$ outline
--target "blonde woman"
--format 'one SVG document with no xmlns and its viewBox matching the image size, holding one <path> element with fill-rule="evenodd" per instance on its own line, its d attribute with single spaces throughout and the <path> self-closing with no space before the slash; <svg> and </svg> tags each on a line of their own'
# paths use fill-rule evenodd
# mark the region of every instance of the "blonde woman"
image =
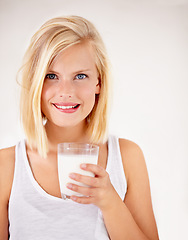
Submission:
<svg viewBox="0 0 188 240">
<path fill-rule="evenodd" d="M 14 147 L 0 150 L 0 240 L 11 239 L 11 240 L 58 239 L 73 240 L 77 239 L 122 240 L 128 239 L 141 240 L 159 240 L 152 206 L 148 176 L 143 154 L 139 146 L 131 141 L 108 135 L 107 122 L 108 118 L 110 83 L 109 64 L 105 48 L 102 39 L 92 23 L 82 17 L 74 16 L 55 18 L 47 21 L 35 34 L 25 55 L 23 65 L 20 70 L 22 80 L 21 105 L 21 114 L 23 126 L 25 131 L 26 139 L 21 141 Z M 88 187 L 84 187 L 73 184 L 67 184 L 67 188 L 71 189 L 88 197 L 71 196 L 68 200 L 64 200 L 61 195 L 58 177 L 57 156 L 57 145 L 63 142 L 71 142 L 94 143 L 99 146 L 99 156 L 97 165 L 91 164 L 81 165 L 82 169 L 94 173 L 95 177 L 84 176 L 74 173 L 69 176 L 78 182 L 87 183 Z"/>
</svg>

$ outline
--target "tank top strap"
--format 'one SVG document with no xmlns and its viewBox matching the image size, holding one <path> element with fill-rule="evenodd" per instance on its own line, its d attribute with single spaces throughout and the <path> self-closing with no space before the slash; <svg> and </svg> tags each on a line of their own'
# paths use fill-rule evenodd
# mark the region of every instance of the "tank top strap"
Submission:
<svg viewBox="0 0 188 240">
<path fill-rule="evenodd" d="M 25 143 L 25 141 L 27 140 L 23 139 L 17 143 L 15 150 L 15 169 L 14 176 L 16 181 L 22 181 L 28 178 L 27 171 L 27 157 Z M 29 163 L 28 164 L 29 166 Z"/>
<path fill-rule="evenodd" d="M 23 144 L 23 140 L 19 142 L 18 142 L 15 148 L 15 165 L 14 172 L 13 181 L 10 197 L 10 198 L 9 202 L 12 198 L 13 192 L 14 192 L 19 184 L 20 180 L 21 182 L 21 177 L 23 173 L 23 163 L 22 159 L 20 155 L 21 155 L 21 145 Z"/>
<path fill-rule="evenodd" d="M 123 201 L 127 190 L 127 183 L 124 171 L 122 160 L 119 143 L 119 138 L 116 136 L 110 135 L 108 141 L 108 159 L 106 171 L 107 171 L 110 177 L 111 182 L 113 185 L 115 189 Z"/>
</svg>

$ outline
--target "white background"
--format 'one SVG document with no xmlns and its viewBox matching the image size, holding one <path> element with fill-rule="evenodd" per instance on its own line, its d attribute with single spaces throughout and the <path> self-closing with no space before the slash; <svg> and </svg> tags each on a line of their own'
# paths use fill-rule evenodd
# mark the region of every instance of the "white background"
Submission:
<svg viewBox="0 0 188 240">
<path fill-rule="evenodd" d="M 0 149 L 16 144 L 24 135 L 19 122 L 19 87 L 16 81 L 16 73 L 21 64 L 22 57 L 34 32 L 48 19 L 56 16 L 73 14 L 82 16 L 87 18 L 95 24 L 104 39 L 113 66 L 114 84 L 114 89 L 113 103 L 110 121 L 110 132 L 131 140 L 137 143 L 143 149 L 148 169 L 150 180 L 153 206 L 161 240 L 188 240 L 187 228 L 188 224 L 188 190 L 187 186 L 188 178 L 188 74 L 188 1 L 184 0 L 98 0 L 91 1 L 85 0 L 1 0 L 0 5 L 0 112 Z"/>
</svg>

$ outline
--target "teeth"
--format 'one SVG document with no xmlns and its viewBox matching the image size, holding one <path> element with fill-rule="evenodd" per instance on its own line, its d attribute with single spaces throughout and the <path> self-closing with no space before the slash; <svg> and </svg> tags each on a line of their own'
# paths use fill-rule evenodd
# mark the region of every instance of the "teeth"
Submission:
<svg viewBox="0 0 188 240">
<path fill-rule="evenodd" d="M 70 109 L 75 107 L 77 105 L 73 106 L 59 106 L 55 105 L 57 108 L 62 109 Z"/>
</svg>

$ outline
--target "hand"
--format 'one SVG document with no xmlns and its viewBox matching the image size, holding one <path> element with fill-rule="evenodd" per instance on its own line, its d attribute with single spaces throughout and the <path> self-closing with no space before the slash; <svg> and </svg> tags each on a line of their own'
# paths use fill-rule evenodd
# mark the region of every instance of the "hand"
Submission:
<svg viewBox="0 0 188 240">
<path fill-rule="evenodd" d="M 110 206 L 113 201 L 113 199 L 119 197 L 117 193 L 111 183 L 110 180 L 109 176 L 105 169 L 100 166 L 92 164 L 81 164 L 81 169 L 92 172 L 94 173 L 95 177 L 86 176 L 74 173 L 70 173 L 69 177 L 74 180 L 85 184 L 89 186 L 87 187 L 79 186 L 75 184 L 69 183 L 67 184 L 67 188 L 68 188 L 79 193 L 85 195 L 82 197 L 74 196 L 74 195 L 70 197 L 73 201 L 84 204 L 94 204 L 100 208 L 102 210 Z"/>
</svg>

